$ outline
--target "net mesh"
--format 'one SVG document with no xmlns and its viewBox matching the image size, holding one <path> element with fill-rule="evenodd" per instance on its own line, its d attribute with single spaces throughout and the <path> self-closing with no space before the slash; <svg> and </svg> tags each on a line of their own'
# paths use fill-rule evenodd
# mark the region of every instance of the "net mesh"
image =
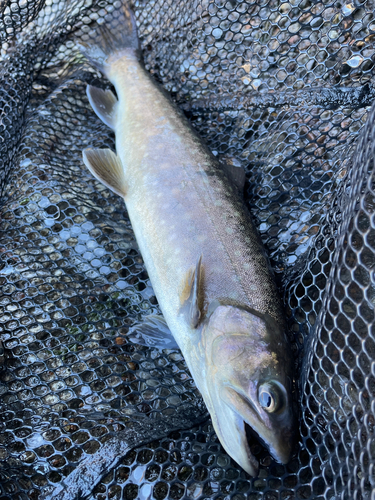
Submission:
<svg viewBox="0 0 375 500">
<path fill-rule="evenodd" d="M 224 500 L 375 499 L 375 419 L 374 265 L 375 237 L 373 164 L 375 155 L 373 66 L 375 33 L 374 2 L 312 2 L 308 0 L 239 2 L 232 0 L 135 1 L 134 6 L 147 70 L 164 86 L 217 156 L 240 159 L 247 172 L 246 199 L 269 254 L 286 310 L 299 383 L 300 442 L 289 465 L 278 465 L 263 447 L 253 440 L 250 448 L 261 464 L 258 478 L 250 478 L 225 454 L 214 432 L 180 352 L 138 346 L 127 341 L 127 330 L 148 314 L 160 312 L 122 201 L 90 176 L 82 164 L 81 151 L 87 147 L 114 147 L 114 134 L 93 115 L 85 94 L 86 83 L 106 88 L 110 85 L 84 61 L 74 42 L 86 39 L 121 6 L 120 2 L 104 0 L 0 0 L 1 65 L 0 106 L 1 209 L 0 218 L 0 330 L 2 342 L 0 384 L 0 499 L 83 498 L 101 499 L 219 499 Z M 125 442 L 133 425 L 145 422 L 137 440 L 126 443 L 129 451 L 77 492 L 73 471 L 94 468 L 95 457 L 111 456 L 111 443 Z M 173 421 L 175 415 L 186 415 L 179 428 Z"/>
</svg>

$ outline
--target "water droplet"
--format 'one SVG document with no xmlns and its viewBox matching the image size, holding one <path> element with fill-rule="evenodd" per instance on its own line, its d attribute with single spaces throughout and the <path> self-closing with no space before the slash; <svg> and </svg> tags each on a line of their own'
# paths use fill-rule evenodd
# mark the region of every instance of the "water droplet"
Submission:
<svg viewBox="0 0 375 500">
<path fill-rule="evenodd" d="M 139 466 L 135 468 L 132 473 L 131 478 L 135 483 L 139 483 L 144 480 L 144 478 L 147 466 Z"/>
<path fill-rule="evenodd" d="M 216 28 L 212 31 L 212 35 L 217 39 L 221 38 L 221 37 L 223 33 L 223 32 L 220 28 Z"/>
<path fill-rule="evenodd" d="M 350 4 L 347 4 L 342 7 L 342 11 L 344 15 L 349 15 L 353 12 L 355 8 L 353 4 L 352 3 L 348 3 Z"/>
<path fill-rule="evenodd" d="M 262 82 L 260 79 L 255 79 L 252 83 L 252 88 L 253 86 L 254 90 L 258 90 L 258 89 L 260 86 Z"/>
<path fill-rule="evenodd" d="M 149 484 L 144 484 L 141 488 L 139 492 L 139 496 L 140 500 L 147 500 L 151 499 L 152 489 L 151 485 Z"/>
<path fill-rule="evenodd" d="M 358 56 L 354 56 L 347 61 L 346 64 L 348 64 L 350 67 L 355 68 L 359 66 L 363 61 L 364 60 L 362 56 L 356 55 Z"/>
<path fill-rule="evenodd" d="M 26 167 L 32 164 L 32 161 L 28 158 L 26 158 L 20 162 L 20 166 L 22 167 Z"/>
<path fill-rule="evenodd" d="M 329 38 L 333 40 L 339 37 L 340 33 L 336 30 L 330 30 L 328 34 Z"/>
<path fill-rule="evenodd" d="M 44 444 L 45 442 L 43 438 L 40 434 L 36 433 L 32 433 L 26 440 L 27 446 L 31 448 L 36 448 Z"/>
</svg>

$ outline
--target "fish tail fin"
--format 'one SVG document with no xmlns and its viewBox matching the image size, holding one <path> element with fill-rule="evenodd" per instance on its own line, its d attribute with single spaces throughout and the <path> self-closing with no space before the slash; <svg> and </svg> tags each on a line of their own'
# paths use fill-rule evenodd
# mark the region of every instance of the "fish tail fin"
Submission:
<svg viewBox="0 0 375 500">
<path fill-rule="evenodd" d="M 106 75 L 110 64 L 124 55 L 129 54 L 134 54 L 140 61 L 142 57 L 135 18 L 133 13 L 127 3 L 124 3 L 121 8 L 116 10 L 111 14 L 111 18 L 103 24 L 98 25 L 94 35 L 87 40 L 77 42 L 77 46 L 90 62 L 95 67 Z"/>
</svg>

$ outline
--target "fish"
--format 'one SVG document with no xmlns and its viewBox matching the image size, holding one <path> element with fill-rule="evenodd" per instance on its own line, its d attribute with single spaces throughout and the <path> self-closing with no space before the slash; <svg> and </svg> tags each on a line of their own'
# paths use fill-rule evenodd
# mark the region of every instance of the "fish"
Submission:
<svg viewBox="0 0 375 500">
<path fill-rule="evenodd" d="M 293 403 L 293 363 L 282 306 L 266 254 L 242 195 L 245 179 L 244 169 L 233 162 L 220 163 L 193 129 L 182 112 L 172 101 L 166 92 L 145 69 L 134 14 L 125 3 L 117 12 L 114 24 L 100 26 L 92 40 L 76 43 L 91 65 L 101 72 L 114 87 L 116 93 L 87 85 L 87 96 L 93 110 L 102 121 L 115 132 L 115 150 L 87 148 L 83 152 L 83 162 L 95 178 L 124 199 L 134 233 L 163 316 L 154 315 L 144 330 L 161 332 L 175 340 L 167 345 L 179 347 L 210 414 L 215 431 L 226 452 L 251 476 L 257 476 L 259 464 L 249 447 L 248 433 L 254 433 L 267 448 L 276 461 L 285 464 L 290 460 L 294 444 L 296 421 Z"/>
</svg>

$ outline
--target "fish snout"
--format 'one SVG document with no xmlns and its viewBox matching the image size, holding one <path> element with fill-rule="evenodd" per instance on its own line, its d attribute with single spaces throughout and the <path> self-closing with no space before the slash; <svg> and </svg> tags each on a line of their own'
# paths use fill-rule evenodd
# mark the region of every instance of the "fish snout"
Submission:
<svg viewBox="0 0 375 500">
<path fill-rule="evenodd" d="M 262 392 L 263 386 L 258 387 L 254 385 L 249 389 L 248 394 L 244 394 L 242 390 L 229 386 L 224 386 L 220 392 L 221 405 L 221 414 L 218 418 L 220 425 L 220 431 L 224 436 L 221 440 L 228 453 L 251 475 L 256 475 L 258 470 L 258 463 L 250 450 L 249 442 L 254 437 L 265 446 L 276 461 L 285 464 L 289 462 L 294 444 L 294 422 L 293 413 L 286 401 L 277 403 L 279 407 L 271 408 L 266 408 L 272 404 Z M 273 389 L 274 393 L 279 386 L 278 383 Z M 265 391 L 269 390 L 268 385 L 265 384 Z M 233 435 L 237 434 L 237 440 Z"/>
</svg>

